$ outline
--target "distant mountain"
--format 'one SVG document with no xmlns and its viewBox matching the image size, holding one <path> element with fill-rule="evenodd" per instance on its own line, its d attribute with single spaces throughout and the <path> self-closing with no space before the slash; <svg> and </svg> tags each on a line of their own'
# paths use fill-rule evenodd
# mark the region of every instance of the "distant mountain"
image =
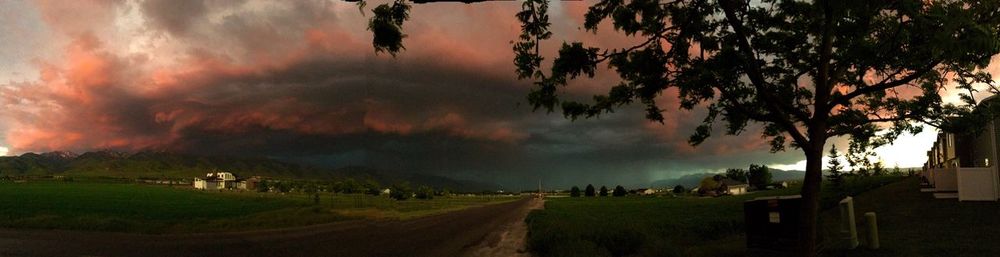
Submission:
<svg viewBox="0 0 1000 257">
<path fill-rule="evenodd" d="M 682 177 L 671 179 L 658 180 L 651 183 L 651 187 L 662 188 L 671 188 L 677 185 L 682 185 L 687 188 L 697 187 L 702 179 L 705 177 L 725 173 L 697 173 L 682 176 Z M 772 181 L 781 181 L 802 180 L 804 179 L 805 171 L 795 170 L 788 170 L 790 171 L 770 168 L 770 171 L 772 175 Z M 909 168 L 899 168 L 903 172 L 918 172 L 922 169 L 918 167 L 913 167 Z M 827 170 L 824 170 L 822 174 L 827 175 Z M 890 172 L 893 168 L 887 168 Z"/>
<path fill-rule="evenodd" d="M 711 176 L 717 175 L 719 173 L 697 173 L 695 174 L 690 174 L 682 176 L 678 178 L 658 180 L 651 183 L 651 187 L 656 188 L 671 188 L 677 185 L 681 185 L 687 188 L 692 188 L 698 186 L 701 180 L 706 177 Z"/>
<path fill-rule="evenodd" d="M 448 189 L 453 191 L 470 192 L 489 190 L 491 191 L 500 188 L 500 185 L 475 181 L 453 179 L 441 176 L 415 173 L 410 173 L 392 172 L 365 167 L 355 166 L 349 166 L 333 170 L 333 176 L 344 178 L 348 177 L 352 178 L 371 179 L 383 184 L 389 184 L 403 182 L 408 182 L 412 184 L 428 186 L 441 189 Z"/>
<path fill-rule="evenodd" d="M 266 158 L 243 158 L 220 156 L 203 156 L 154 151 L 142 151 L 133 153 L 105 150 L 77 154 L 69 152 L 26 153 L 19 156 L 0 157 L 0 176 L 37 176 L 58 175 L 88 177 L 161 178 L 179 178 L 188 179 L 202 176 L 211 171 L 229 171 L 240 177 L 259 176 L 290 179 L 321 179 L 342 178 L 373 179 L 382 184 L 388 184 L 406 181 L 414 185 L 423 185 L 439 188 L 446 188 L 456 191 L 470 191 L 493 190 L 499 186 L 480 182 L 456 180 L 440 176 L 422 174 L 389 172 L 356 166 L 330 170 L 280 161 Z"/>
<path fill-rule="evenodd" d="M 241 176 L 261 176 L 295 178 L 327 178 L 331 175 L 324 170 L 263 158 L 239 158 L 215 156 L 197 156 L 163 152 L 147 151 L 132 153 L 106 150 L 82 153 L 78 155 L 69 152 L 27 153 L 20 156 L 0 157 L 0 175 L 19 176 L 33 176 L 56 175 L 140 178 L 189 178 L 203 175 L 216 170 L 229 171 Z"/>
<path fill-rule="evenodd" d="M 670 179 L 658 180 L 651 183 L 651 186 L 657 188 L 670 188 L 679 185 L 689 188 L 697 187 L 703 178 L 720 174 L 725 174 L 723 173 L 698 173 L 694 174 L 689 174 L 678 178 Z M 772 181 L 802 180 L 806 172 L 794 170 L 788 171 L 770 168 L 770 171 L 772 175 Z"/>
</svg>

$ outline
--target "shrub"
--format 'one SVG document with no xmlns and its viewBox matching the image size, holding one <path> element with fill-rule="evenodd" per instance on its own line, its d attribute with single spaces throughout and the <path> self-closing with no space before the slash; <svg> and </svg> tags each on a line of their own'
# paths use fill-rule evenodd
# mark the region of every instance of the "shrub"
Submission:
<svg viewBox="0 0 1000 257">
<path fill-rule="evenodd" d="M 605 186 L 602 186 L 599 190 L 599 196 L 605 197 L 609 195 L 608 190 L 609 189 Z"/>
<path fill-rule="evenodd" d="M 579 197 L 581 193 L 579 187 L 575 186 L 573 186 L 570 191 L 570 196 L 573 197 Z"/>
<path fill-rule="evenodd" d="M 588 184 L 585 190 L 585 196 L 590 197 L 592 197 L 596 196 L 595 189 L 593 185 L 592 184 Z"/>
<path fill-rule="evenodd" d="M 715 192 L 719 187 L 719 183 L 714 177 L 710 176 L 702 179 L 699 184 L 698 193 L 701 194 L 705 194 L 711 192 Z"/>
<path fill-rule="evenodd" d="M 423 200 L 433 199 L 433 198 L 435 194 L 433 189 L 429 187 L 425 186 L 421 186 L 417 189 L 416 194 L 416 198 L 419 199 L 425 199 Z"/>
<path fill-rule="evenodd" d="M 680 194 L 685 192 L 687 190 L 681 185 L 677 185 L 673 188 L 672 192 L 676 194 Z"/>
<path fill-rule="evenodd" d="M 409 185 L 405 183 L 395 184 L 390 187 L 390 198 L 397 200 L 405 200 L 410 198 L 412 194 Z"/>
<path fill-rule="evenodd" d="M 262 180 L 257 184 L 257 188 L 256 188 L 258 192 L 268 192 L 269 186 L 268 182 L 266 180 Z"/>
</svg>

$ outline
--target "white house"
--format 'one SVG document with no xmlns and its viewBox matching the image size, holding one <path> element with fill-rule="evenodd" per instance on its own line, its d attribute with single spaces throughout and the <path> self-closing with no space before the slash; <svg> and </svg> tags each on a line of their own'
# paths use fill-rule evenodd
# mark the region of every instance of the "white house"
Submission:
<svg viewBox="0 0 1000 257">
<path fill-rule="evenodd" d="M 207 173 L 204 178 L 194 178 L 194 186 L 196 189 L 209 190 L 232 189 L 237 187 L 236 177 L 232 173 L 228 172 L 216 172 L 212 173 Z"/>
<path fill-rule="evenodd" d="M 723 178 L 720 182 L 720 188 L 723 188 L 728 194 L 733 195 L 740 195 L 744 194 L 748 192 L 749 186 L 747 183 L 727 178 Z"/>
</svg>

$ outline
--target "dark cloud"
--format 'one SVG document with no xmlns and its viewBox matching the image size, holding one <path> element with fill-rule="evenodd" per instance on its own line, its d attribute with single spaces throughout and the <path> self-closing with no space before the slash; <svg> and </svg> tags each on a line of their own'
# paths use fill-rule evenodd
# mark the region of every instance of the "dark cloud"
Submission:
<svg viewBox="0 0 1000 257">
<path fill-rule="evenodd" d="M 5 99 L 6 141 L 15 152 L 112 148 L 124 150 L 159 149 L 196 153 L 274 157 L 329 166 L 362 165 L 397 171 L 430 173 L 468 179 L 499 182 L 511 188 L 529 188 L 540 180 L 549 185 L 564 186 L 589 183 L 634 185 L 689 173 L 745 166 L 751 162 L 791 163 L 801 159 L 796 153 L 772 155 L 753 129 L 740 137 L 718 137 L 695 149 L 686 144 L 687 136 L 704 116 L 704 112 L 677 112 L 675 93 L 666 92 L 661 105 L 668 110 L 666 124 L 645 122 L 640 107 L 631 106 L 593 120 L 567 121 L 557 113 L 533 112 L 525 102 L 529 82 L 515 80 L 508 43 L 490 38 L 515 38 L 517 27 L 509 20 L 436 25 L 426 21 L 412 23 L 407 53 L 396 59 L 373 55 L 360 17 L 335 19 L 346 7 L 322 1 L 263 2 L 271 8 L 247 8 L 260 2 L 201 2 L 170 5 L 174 1 L 145 1 L 141 10 L 151 29 L 176 35 L 170 49 L 184 49 L 167 56 L 152 50 L 148 59 L 105 45 L 95 36 L 80 36 L 65 50 L 66 63 L 50 64 L 38 82 L 0 88 L 0 99 Z M 566 89 L 567 98 L 584 99 L 614 83 L 614 77 L 603 71 L 600 78 Z M 428 16 L 428 12 L 477 15 L 464 5 L 447 5 L 444 11 L 414 10 Z M 487 17 L 510 17 L 488 10 Z M 502 29 L 482 31 L 479 26 Z"/>
<path fill-rule="evenodd" d="M 206 12 L 207 7 L 205 1 L 185 1 L 163 0 L 146 0 L 141 5 L 141 10 L 151 27 L 161 27 L 169 33 L 177 35 L 184 35 L 187 31 L 193 22 L 197 22 L 202 19 Z"/>
</svg>

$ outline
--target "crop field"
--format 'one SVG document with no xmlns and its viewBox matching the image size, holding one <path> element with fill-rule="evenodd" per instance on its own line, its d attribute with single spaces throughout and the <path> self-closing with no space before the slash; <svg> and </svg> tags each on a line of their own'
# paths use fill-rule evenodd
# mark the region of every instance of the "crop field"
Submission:
<svg viewBox="0 0 1000 257">
<path fill-rule="evenodd" d="M 32 181 L 24 183 L 0 183 L 0 227 L 21 228 L 87 230 L 150 233 L 177 233 L 234 231 L 309 225 L 356 219 L 403 219 L 438 213 L 486 204 L 514 200 L 514 197 L 440 197 L 429 200 L 417 200 L 395 201 L 386 197 L 363 195 L 335 195 L 331 193 L 321 193 L 319 204 L 315 204 L 312 195 L 244 192 L 208 192 L 195 190 L 181 186 L 174 187 L 112 183 Z"/>
<path fill-rule="evenodd" d="M 544 210 L 534 211 L 528 218 L 529 230 L 529 248 L 540 256 L 739 256 L 745 253 L 743 214 L 743 202 L 757 197 L 798 194 L 799 188 L 790 188 L 757 192 L 744 195 L 713 198 L 687 197 L 589 197 L 549 199 Z M 899 177 L 851 178 L 842 192 L 824 190 L 823 205 L 830 206 L 843 194 L 854 195 L 901 179 Z"/>
</svg>

